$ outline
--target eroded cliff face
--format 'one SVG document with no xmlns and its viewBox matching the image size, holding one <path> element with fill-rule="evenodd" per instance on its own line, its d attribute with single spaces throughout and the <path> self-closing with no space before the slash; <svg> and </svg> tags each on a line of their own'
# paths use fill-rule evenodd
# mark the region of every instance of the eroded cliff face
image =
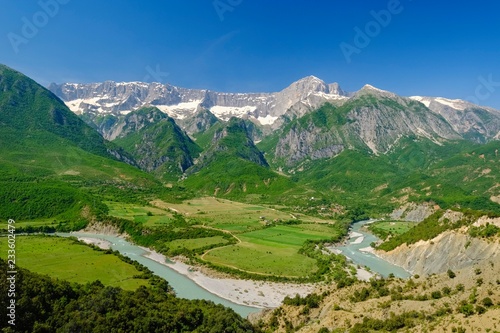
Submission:
<svg viewBox="0 0 500 333">
<path fill-rule="evenodd" d="M 119 228 L 111 224 L 105 223 L 101 223 L 97 221 L 93 221 L 82 230 L 79 232 L 82 232 L 94 234 L 98 234 L 116 236 L 122 236 L 125 234 L 121 234 Z"/>
<path fill-rule="evenodd" d="M 402 220 L 412 222 L 421 222 L 428 217 L 434 213 L 439 207 L 434 204 L 428 203 L 424 203 L 416 204 L 418 203 L 409 202 L 396 209 L 390 214 L 390 218 L 396 220 Z"/>
<path fill-rule="evenodd" d="M 309 158 L 313 160 L 332 157 L 337 155 L 344 150 L 344 145 L 339 134 L 334 132 L 325 132 L 311 123 L 306 129 L 291 128 L 289 132 L 278 141 L 275 152 L 276 158 L 286 160 L 286 165 L 291 166 L 307 158 Z"/>
<path fill-rule="evenodd" d="M 454 270 L 458 270 L 481 263 L 483 261 L 490 261 L 494 262 L 500 260 L 500 243 L 498 239 L 491 239 L 487 240 L 479 238 L 473 238 L 468 235 L 465 228 L 457 231 L 446 231 L 433 239 L 428 241 L 422 241 L 409 245 L 405 244 L 389 252 L 381 251 L 376 251 L 377 255 L 394 264 L 400 266 L 414 274 L 425 275 L 436 273 L 437 274 L 445 272 L 449 269 Z"/>
</svg>

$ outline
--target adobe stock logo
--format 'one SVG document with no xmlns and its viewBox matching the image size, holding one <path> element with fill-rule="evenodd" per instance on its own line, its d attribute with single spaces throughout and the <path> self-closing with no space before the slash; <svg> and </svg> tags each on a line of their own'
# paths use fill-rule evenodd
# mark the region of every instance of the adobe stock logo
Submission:
<svg viewBox="0 0 500 333">
<path fill-rule="evenodd" d="M 500 86 L 500 81 L 494 81 L 493 74 L 490 73 L 486 79 L 483 75 L 478 77 L 479 84 L 475 87 L 474 95 L 466 98 L 466 100 L 474 104 L 479 105 L 483 102 L 490 98 L 496 91 Z"/>
<path fill-rule="evenodd" d="M 226 12 L 233 12 L 236 7 L 240 5 L 244 1 L 242 0 L 214 0 L 212 3 L 215 10 L 221 22 L 223 22 L 225 18 L 224 16 Z"/>
<path fill-rule="evenodd" d="M 30 19 L 25 16 L 21 18 L 22 24 L 20 34 L 9 32 L 7 36 L 15 53 L 19 53 L 20 49 L 19 50 L 20 45 L 29 43 L 29 41 L 36 37 L 41 29 L 49 23 L 50 19 L 55 17 L 59 13 L 60 5 L 65 5 L 71 0 L 40 0 L 38 3 L 40 10 L 34 13 Z"/>
<path fill-rule="evenodd" d="M 159 64 L 157 64 L 155 69 L 148 65 L 145 69 L 146 70 L 148 74 L 143 78 L 143 82 L 150 82 L 152 79 L 154 83 L 155 82 L 162 83 L 166 82 L 166 78 L 170 75 L 170 73 L 162 71 Z"/>
<path fill-rule="evenodd" d="M 391 23 L 393 16 L 400 14 L 404 9 L 399 0 L 390 0 L 387 5 L 387 9 L 384 9 L 377 12 L 374 10 L 370 11 L 370 15 L 374 18 L 365 24 L 364 29 L 362 29 L 358 26 L 354 27 L 355 36 L 354 36 L 352 44 L 343 42 L 339 45 L 342 52 L 347 63 L 351 63 L 353 54 L 360 54 L 363 49 L 369 46 L 370 42 L 381 33 L 382 29 L 387 27 Z"/>
</svg>

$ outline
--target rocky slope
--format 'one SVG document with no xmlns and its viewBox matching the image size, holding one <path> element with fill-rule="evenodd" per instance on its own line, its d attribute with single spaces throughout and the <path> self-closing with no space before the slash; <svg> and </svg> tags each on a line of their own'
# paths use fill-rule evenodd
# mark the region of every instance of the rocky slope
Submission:
<svg viewBox="0 0 500 333">
<path fill-rule="evenodd" d="M 143 108 L 128 114 L 117 122 L 116 126 L 112 127 L 107 136 L 114 139 L 114 143 L 118 144 L 128 151 L 134 158 L 141 169 L 148 172 L 152 172 L 162 178 L 175 178 L 179 176 L 193 165 L 193 159 L 198 156 L 201 150 L 182 129 L 178 127 L 174 120 L 156 108 L 152 107 L 148 108 Z"/>
<path fill-rule="evenodd" d="M 430 97 L 412 96 L 411 99 L 419 101 L 432 111 L 444 117 L 456 132 L 467 138 L 477 142 L 484 142 L 491 138 L 500 138 L 500 111 L 491 108 L 479 106 L 463 100 L 454 100 L 438 97 Z"/>
<path fill-rule="evenodd" d="M 403 137 L 415 136 L 429 139 L 439 144 L 444 140 L 460 139 L 460 137 L 442 117 L 430 111 L 422 104 L 367 85 L 341 106 L 328 104 L 293 121 L 284 127 L 282 133 L 277 134 L 276 144 L 269 152 L 276 163 L 280 162 L 289 167 L 305 159 L 317 159 L 331 157 L 336 155 L 345 149 L 356 149 L 367 150 L 374 154 L 385 154 Z"/>
<path fill-rule="evenodd" d="M 476 237 L 472 237 L 469 232 L 470 228 L 485 226 L 489 224 L 498 227 L 500 226 L 500 218 L 489 218 L 487 215 L 482 217 L 473 219 L 474 223 L 469 223 L 459 229 L 445 231 L 432 239 L 424 241 L 420 241 L 414 244 L 403 244 L 393 250 L 387 252 L 379 250 L 377 254 L 381 257 L 392 263 L 402 267 L 414 274 L 424 275 L 444 273 L 449 269 L 454 270 L 461 269 L 482 263 L 497 257 L 500 255 L 500 243 L 498 239 L 494 237 L 488 238 Z M 439 223 L 455 223 L 464 220 L 464 214 L 460 212 L 451 210 L 447 210 L 439 220 Z"/>
<path fill-rule="evenodd" d="M 167 84 L 134 82 L 126 83 L 120 83 L 109 81 L 102 83 L 83 84 L 67 83 L 58 85 L 53 83 L 48 88 L 65 102 L 71 110 L 78 114 L 89 114 L 93 115 L 112 114 L 116 115 L 125 114 L 144 106 L 155 106 L 175 119 L 180 120 L 192 117 L 198 110 L 207 109 L 220 119 L 227 120 L 233 116 L 250 118 L 262 125 L 271 125 L 291 108 L 295 107 L 293 113 L 299 115 L 318 107 L 327 101 L 334 102 L 348 99 L 347 94 L 335 83 L 328 85 L 318 78 L 310 76 L 296 82 L 280 92 L 274 93 L 223 93 L 206 90 L 189 89 L 177 87 Z"/>
<path fill-rule="evenodd" d="M 196 161 L 196 165 L 191 168 L 190 172 L 196 172 L 218 160 L 224 160 L 228 158 L 232 159 L 237 158 L 249 161 L 263 167 L 269 167 L 268 163 L 263 155 L 255 145 L 251 137 L 251 130 L 247 125 L 245 121 L 237 118 L 232 118 L 226 125 L 215 131 L 210 145 L 200 156 Z"/>
<path fill-rule="evenodd" d="M 498 284 L 499 262 L 498 257 L 493 257 L 490 262 L 485 262 L 455 272 L 457 277 L 451 278 L 445 273 L 431 277 L 406 280 L 393 279 L 364 282 L 345 288 L 337 288 L 333 285 L 320 286 L 315 292 L 317 301 L 302 305 L 284 305 L 274 310 L 263 311 L 260 317 L 255 316 L 250 319 L 256 324 L 260 323 L 264 330 L 280 333 L 293 331 L 303 333 L 332 332 L 477 332 L 483 331 L 494 332 L 498 330 L 500 310 L 498 306 L 500 299 Z"/>
<path fill-rule="evenodd" d="M 449 269 L 454 270 L 462 269 L 468 267 L 487 261 L 500 255 L 500 243 L 497 241 L 487 241 L 477 238 L 472 238 L 465 233 L 454 231 L 448 231 L 428 241 L 421 241 L 415 244 L 407 245 L 403 245 L 389 252 L 378 251 L 377 254 L 388 261 L 404 268 L 413 274 L 426 275 L 441 273 L 445 272 Z"/>
</svg>

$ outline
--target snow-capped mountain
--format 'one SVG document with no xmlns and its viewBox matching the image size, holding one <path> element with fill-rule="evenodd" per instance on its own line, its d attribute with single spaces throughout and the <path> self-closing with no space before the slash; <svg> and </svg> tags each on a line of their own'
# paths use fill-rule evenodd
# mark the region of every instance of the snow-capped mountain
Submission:
<svg viewBox="0 0 500 333">
<path fill-rule="evenodd" d="M 492 108 L 479 106 L 464 100 L 456 99 L 449 99 L 441 97 L 431 97 L 413 96 L 409 98 L 420 102 L 432 111 L 442 116 L 452 127 L 455 131 L 465 137 L 474 141 L 482 142 L 489 138 L 500 139 L 500 111 Z"/>
<path fill-rule="evenodd" d="M 258 121 L 262 125 L 273 125 L 279 117 L 289 111 L 298 116 L 327 102 L 339 103 L 348 99 L 348 94 L 341 89 L 337 83 L 328 84 L 312 75 L 297 81 L 278 93 L 222 93 L 213 91 L 181 88 L 167 84 L 134 82 L 120 83 L 109 81 L 102 83 L 80 84 L 75 83 L 51 84 L 48 88 L 64 101 L 71 110 L 78 114 L 106 114 L 123 115 L 145 106 L 154 106 L 166 113 L 172 118 L 181 120 L 194 115 L 198 111 L 202 109 L 209 109 L 218 119 L 227 120 L 234 116 Z"/>
<path fill-rule="evenodd" d="M 227 93 L 178 87 L 167 84 L 135 82 L 121 83 L 107 81 L 102 83 L 80 84 L 75 83 L 51 84 L 49 89 L 64 101 L 74 113 L 86 115 L 89 120 L 99 115 L 107 115 L 122 116 L 145 106 L 154 106 L 174 119 L 189 133 L 193 133 L 185 125 L 191 124 L 196 117 L 207 110 L 217 118 L 226 121 L 233 117 L 248 119 L 258 124 L 270 126 L 271 130 L 279 128 L 283 123 L 302 116 L 318 108 L 327 102 L 339 106 L 358 96 L 374 94 L 382 98 L 393 99 L 400 101 L 401 97 L 391 92 L 380 89 L 368 84 L 357 92 L 349 93 L 341 89 L 338 83 L 327 84 L 315 76 L 308 76 L 293 83 L 281 91 L 273 93 Z M 409 99 L 422 103 L 429 110 L 445 119 L 456 133 L 464 138 L 479 142 L 500 138 L 500 111 L 491 108 L 478 106 L 466 101 L 439 97 L 428 97 L 414 96 Z"/>
</svg>

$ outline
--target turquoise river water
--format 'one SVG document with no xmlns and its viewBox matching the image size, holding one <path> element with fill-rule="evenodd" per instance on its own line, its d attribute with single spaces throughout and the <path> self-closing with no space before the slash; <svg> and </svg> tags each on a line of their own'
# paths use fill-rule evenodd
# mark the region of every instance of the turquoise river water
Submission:
<svg viewBox="0 0 500 333">
<path fill-rule="evenodd" d="M 372 272 L 376 272 L 385 277 L 392 273 L 395 277 L 406 278 L 411 277 L 410 273 L 399 266 L 394 265 L 371 253 L 360 250 L 370 247 L 370 243 L 380 241 L 377 237 L 372 234 L 363 231 L 362 227 L 371 222 L 370 220 L 366 221 L 355 222 L 352 226 L 352 232 L 360 234 L 362 236 L 355 236 L 350 238 L 347 245 L 336 247 L 344 255 L 350 259 L 356 264 L 363 266 L 369 267 Z"/>
<path fill-rule="evenodd" d="M 111 248 L 132 259 L 137 261 L 148 268 L 157 275 L 167 280 L 175 291 L 178 297 L 189 299 L 205 299 L 231 308 L 236 312 L 244 317 L 252 313 L 259 312 L 259 308 L 237 304 L 211 293 L 194 282 L 184 275 L 179 273 L 167 266 L 161 264 L 151 259 L 144 257 L 146 253 L 143 249 L 119 237 L 107 235 L 80 233 L 73 233 L 69 234 L 59 233 L 57 235 L 66 237 L 70 236 L 95 238 L 105 240 L 111 243 Z M 336 248 L 355 263 L 367 267 L 383 276 L 387 276 L 391 273 L 398 277 L 405 278 L 411 276 L 408 272 L 398 266 L 393 265 L 382 259 L 372 254 L 359 250 L 364 248 L 369 247 L 371 243 L 379 239 L 373 235 L 360 230 L 368 221 L 353 223 L 352 231 L 360 234 L 361 236 L 351 238 L 348 244 Z M 362 242 L 360 237 L 363 237 Z"/>
<path fill-rule="evenodd" d="M 184 275 L 179 273 L 167 266 L 161 264 L 142 255 L 148 254 L 143 249 L 119 237 L 105 235 L 101 235 L 82 233 L 74 233 L 68 234 L 58 233 L 59 236 L 67 236 L 95 238 L 105 240 L 111 243 L 111 248 L 149 268 L 155 274 L 167 280 L 174 290 L 178 297 L 189 299 L 203 299 L 211 301 L 215 303 L 221 304 L 232 309 L 245 318 L 248 314 L 260 311 L 262 309 L 253 307 L 237 304 L 211 293 L 194 282 Z"/>
</svg>

